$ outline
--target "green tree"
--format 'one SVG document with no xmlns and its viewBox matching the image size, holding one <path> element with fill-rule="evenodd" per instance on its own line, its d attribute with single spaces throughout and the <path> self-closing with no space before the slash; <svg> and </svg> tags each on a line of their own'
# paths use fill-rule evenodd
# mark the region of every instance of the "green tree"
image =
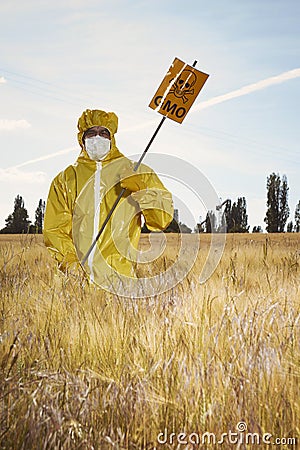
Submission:
<svg viewBox="0 0 300 450">
<path fill-rule="evenodd" d="M 233 223 L 231 211 L 232 207 L 232 203 L 230 199 L 228 199 L 226 203 L 226 204 L 224 212 L 224 216 L 226 221 L 226 231 L 229 232 L 233 227 Z"/>
<path fill-rule="evenodd" d="M 172 221 L 164 231 L 166 233 L 180 233 L 180 229 L 179 224 L 174 217 Z"/>
<path fill-rule="evenodd" d="M 1 231 L 1 233 L 15 234 L 20 233 L 27 233 L 29 230 L 30 222 L 28 219 L 28 213 L 24 205 L 23 198 L 18 194 L 14 201 L 14 209 L 13 213 L 9 215 L 5 221 L 6 223 L 5 227 Z"/>
<path fill-rule="evenodd" d="M 236 232 L 240 233 L 249 232 L 248 218 L 247 211 L 247 206 L 245 197 L 238 197 L 237 201 L 232 204 L 230 200 L 227 201 L 226 206 L 224 211 L 224 215 L 226 220 L 226 224 L 227 232 L 231 233 Z"/>
<path fill-rule="evenodd" d="M 264 220 L 267 225 L 266 229 L 268 233 L 284 232 L 285 225 L 289 216 L 288 195 L 288 189 L 287 179 L 284 174 L 281 181 L 279 174 L 272 173 L 267 179 L 267 209 L 266 216 Z"/>
<path fill-rule="evenodd" d="M 12 232 L 7 230 L 12 230 L 13 226 L 13 214 L 9 214 L 9 215 L 6 220 L 5 218 L 6 225 L 5 223 L 5 229 L 4 227 L 1 231 L 1 233 L 7 233 Z"/>
<path fill-rule="evenodd" d="M 45 201 L 44 201 L 41 199 L 40 198 L 38 205 L 38 206 L 35 212 L 35 220 L 34 224 L 35 232 L 38 233 L 42 233 L 44 219 L 45 207 Z"/>
<path fill-rule="evenodd" d="M 279 215 L 279 232 L 284 232 L 284 229 L 290 213 L 290 210 L 288 204 L 288 193 L 289 189 L 286 175 L 283 175 L 282 179 L 280 195 L 279 210 L 280 214 Z"/>
<path fill-rule="evenodd" d="M 191 233 L 192 231 L 192 229 L 190 228 L 185 224 L 181 222 L 179 222 L 179 228 L 181 233 Z"/>
<path fill-rule="evenodd" d="M 300 199 L 298 203 L 296 206 L 294 220 L 295 218 L 295 227 L 294 225 L 295 232 L 300 232 Z"/>
<path fill-rule="evenodd" d="M 216 217 L 213 211 L 208 211 L 206 216 L 206 220 L 205 225 L 206 233 L 212 233 L 216 231 Z"/>
<path fill-rule="evenodd" d="M 204 226 L 203 226 L 206 221 L 204 222 L 200 223 L 202 224 L 199 223 L 198 222 L 194 228 L 194 232 L 197 233 L 203 233 L 205 231 Z"/>
<path fill-rule="evenodd" d="M 231 232 L 244 233 L 249 231 L 248 221 L 247 208 L 246 201 L 245 197 L 239 197 L 236 202 L 233 203 L 231 210 L 232 224 L 232 228 L 227 231 Z"/>
</svg>

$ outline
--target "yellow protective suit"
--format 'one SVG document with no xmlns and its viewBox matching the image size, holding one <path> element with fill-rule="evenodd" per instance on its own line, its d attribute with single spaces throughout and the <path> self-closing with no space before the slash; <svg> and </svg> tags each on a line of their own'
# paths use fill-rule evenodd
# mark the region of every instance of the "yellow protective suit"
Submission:
<svg viewBox="0 0 300 450">
<path fill-rule="evenodd" d="M 71 165 L 56 176 L 51 185 L 46 206 L 43 231 L 45 244 L 58 263 L 60 270 L 65 271 L 82 260 L 115 201 L 123 186 L 127 188 L 120 202 L 103 232 L 85 266 L 85 270 L 92 280 L 97 280 L 102 273 L 107 273 L 107 267 L 119 275 L 134 277 L 137 249 L 141 231 L 142 215 L 149 230 L 156 231 L 166 229 L 173 217 L 173 206 L 172 197 L 152 169 L 144 165 L 130 178 L 121 180 L 125 176 L 132 174 L 133 163 L 118 151 L 114 136 L 117 130 L 118 119 L 115 114 L 97 110 L 86 110 L 78 120 L 78 140 L 82 150 L 75 164 Z M 111 136 L 111 148 L 104 160 L 97 162 L 90 159 L 84 148 L 82 139 L 84 131 L 94 126 L 103 126 L 109 129 Z"/>
</svg>

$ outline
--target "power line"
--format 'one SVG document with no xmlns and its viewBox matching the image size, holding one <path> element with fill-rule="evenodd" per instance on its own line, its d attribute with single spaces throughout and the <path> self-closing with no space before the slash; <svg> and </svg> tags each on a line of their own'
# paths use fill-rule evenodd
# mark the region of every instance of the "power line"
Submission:
<svg viewBox="0 0 300 450">
<path fill-rule="evenodd" d="M 78 93 L 74 94 L 74 92 L 63 86 L 56 85 L 47 81 L 42 80 L 18 73 L 9 71 L 0 67 L 0 72 L 6 75 L 6 79 L 18 88 L 27 92 L 43 97 L 49 98 L 63 102 L 72 104 L 77 105 L 81 105 L 80 101 L 87 101 L 89 98 L 86 96 L 78 95 Z"/>
<path fill-rule="evenodd" d="M 291 151 L 286 148 L 270 144 L 260 142 L 251 138 L 229 133 L 218 129 L 214 129 L 206 127 L 198 126 L 187 124 L 184 131 L 195 135 L 195 134 L 199 135 L 199 130 L 201 134 L 206 136 L 215 138 L 224 142 L 233 142 L 237 144 L 241 143 L 245 147 L 251 146 L 251 152 L 257 155 L 263 155 L 257 150 L 253 149 L 253 147 L 258 147 L 266 149 L 264 155 L 267 156 L 269 155 L 274 156 L 275 153 L 279 159 L 295 164 L 299 164 L 299 159 L 293 159 L 296 155 L 296 151 Z"/>
</svg>

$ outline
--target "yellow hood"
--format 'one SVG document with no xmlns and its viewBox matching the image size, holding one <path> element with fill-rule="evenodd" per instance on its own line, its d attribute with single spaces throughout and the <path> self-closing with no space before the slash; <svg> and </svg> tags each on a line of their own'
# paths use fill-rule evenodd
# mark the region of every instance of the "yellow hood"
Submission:
<svg viewBox="0 0 300 450">
<path fill-rule="evenodd" d="M 94 126 L 101 126 L 105 127 L 110 131 L 111 137 L 111 147 L 110 151 L 103 161 L 104 164 L 119 157 L 123 156 L 119 151 L 116 145 L 115 139 L 114 135 L 117 133 L 118 125 L 118 118 L 116 114 L 112 112 L 107 112 L 100 110 L 92 110 L 88 109 L 83 112 L 78 121 L 77 127 L 79 131 L 77 137 L 82 150 L 78 158 L 82 161 L 85 160 L 91 161 L 84 147 L 82 138 L 85 131 Z"/>
</svg>

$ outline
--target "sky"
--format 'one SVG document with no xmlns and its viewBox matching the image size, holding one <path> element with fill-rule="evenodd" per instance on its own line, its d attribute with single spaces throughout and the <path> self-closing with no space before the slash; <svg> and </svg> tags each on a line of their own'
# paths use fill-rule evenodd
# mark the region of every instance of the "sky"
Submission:
<svg viewBox="0 0 300 450">
<path fill-rule="evenodd" d="M 46 200 L 51 181 L 59 172 L 75 161 L 79 153 L 77 138 L 77 120 L 85 109 L 101 109 L 115 112 L 119 118 L 119 128 L 116 138 L 117 146 L 126 156 L 137 155 L 143 152 L 162 116 L 147 106 L 175 57 L 191 65 L 197 59 L 197 68 L 210 75 L 204 87 L 182 124 L 166 120 L 149 151 L 153 155 L 161 153 L 185 160 L 198 169 L 209 181 L 220 198 L 235 201 L 242 196 L 246 197 L 250 228 L 259 225 L 264 228 L 267 177 L 273 172 L 288 176 L 290 220 L 294 218 L 295 207 L 300 199 L 299 117 L 300 109 L 300 4 L 298 0 L 213 0 L 209 2 L 202 0 L 103 1 L 99 0 L 28 0 L 24 2 L 11 0 L 0 4 L 0 128 L 1 150 L 0 179 L 0 227 L 5 226 L 5 219 L 13 210 L 14 199 L 18 194 L 22 196 L 32 221 L 40 198 Z M 182 203 L 188 206 L 192 216 L 179 211 L 180 219 L 192 228 L 202 214 L 200 202 L 202 193 L 194 193 L 192 188 L 162 175 L 162 180 L 175 196 L 175 207 Z"/>
</svg>

